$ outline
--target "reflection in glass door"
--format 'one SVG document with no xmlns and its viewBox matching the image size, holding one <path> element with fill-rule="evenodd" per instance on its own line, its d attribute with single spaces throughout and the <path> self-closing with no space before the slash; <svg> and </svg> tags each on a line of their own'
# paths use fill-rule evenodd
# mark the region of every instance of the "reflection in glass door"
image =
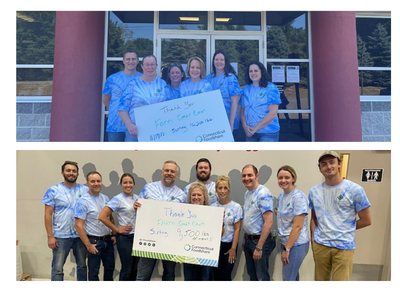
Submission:
<svg viewBox="0 0 400 300">
<path fill-rule="evenodd" d="M 188 61 L 191 57 L 196 56 L 202 59 L 207 66 L 207 57 L 209 46 L 209 39 L 203 36 L 197 38 L 181 36 L 175 38 L 170 36 L 166 37 L 159 36 L 159 40 L 162 48 L 157 50 L 157 54 L 160 58 L 159 63 L 159 70 L 162 78 L 166 80 L 165 76 L 164 74 L 171 63 L 178 63 L 182 65 L 185 71 L 186 69 L 186 65 Z"/>
<path fill-rule="evenodd" d="M 231 64 L 235 69 L 238 76 L 239 83 L 242 88 L 245 84 L 245 72 L 247 65 L 251 62 L 255 60 L 262 61 L 261 52 L 260 50 L 262 46 L 262 37 L 236 37 L 229 36 L 231 37 L 212 36 L 212 45 L 211 58 L 215 51 L 220 49 L 225 51 L 228 54 Z M 211 70 L 212 73 L 212 67 Z"/>
</svg>

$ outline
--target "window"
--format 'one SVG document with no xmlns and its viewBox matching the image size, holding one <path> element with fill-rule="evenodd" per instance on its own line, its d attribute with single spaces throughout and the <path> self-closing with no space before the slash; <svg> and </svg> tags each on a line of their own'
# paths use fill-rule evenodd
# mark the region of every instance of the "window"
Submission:
<svg viewBox="0 0 400 300">
<path fill-rule="evenodd" d="M 56 12 L 32 11 L 20 11 L 16 12 L 17 30 L 16 48 L 17 56 L 17 80 L 16 91 L 17 101 L 39 101 L 47 102 L 51 101 L 54 54 L 55 24 Z"/>
<path fill-rule="evenodd" d="M 361 13 L 357 15 L 356 22 L 359 75 L 360 92 L 361 98 L 367 100 L 372 97 L 379 100 L 390 100 L 391 92 L 391 21 L 390 16 L 385 16 L 385 14 L 371 15 L 364 15 Z"/>
<path fill-rule="evenodd" d="M 208 30 L 208 11 L 159 11 L 159 29 L 182 30 Z"/>
<path fill-rule="evenodd" d="M 267 49 L 266 53 L 267 61 L 266 65 L 268 73 L 272 78 L 272 82 L 279 88 L 282 103 L 279 107 L 280 141 L 312 141 L 311 119 L 310 88 L 311 84 L 310 75 L 309 43 L 308 13 L 300 11 L 272 11 L 266 13 L 266 20 L 267 30 L 266 35 L 267 45 Z"/>
<path fill-rule="evenodd" d="M 214 30 L 243 31 L 261 31 L 261 12 L 214 12 Z"/>
</svg>

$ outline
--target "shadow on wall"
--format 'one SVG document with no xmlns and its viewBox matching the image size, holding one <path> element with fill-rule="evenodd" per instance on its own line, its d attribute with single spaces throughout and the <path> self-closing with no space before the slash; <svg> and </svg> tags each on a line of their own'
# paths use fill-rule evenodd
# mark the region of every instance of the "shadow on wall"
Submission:
<svg viewBox="0 0 400 300">
<path fill-rule="evenodd" d="M 134 173 L 134 165 L 131 159 L 126 158 L 121 161 L 122 173 L 115 170 L 110 171 L 109 175 L 109 179 L 111 183 L 109 186 L 102 186 L 102 193 L 106 195 L 111 199 L 116 195 L 122 192 L 119 182 L 121 176 L 125 173 L 129 173 L 134 177 L 135 183 L 134 193 L 139 195 L 143 188 L 148 182 L 143 178 Z M 243 207 L 244 203 L 244 196 L 246 189 L 241 181 L 241 170 L 233 169 L 227 174 L 231 180 L 231 187 L 230 196 L 232 200 L 238 203 Z M 259 174 L 259 183 L 264 186 L 270 179 L 272 174 L 272 170 L 268 165 L 263 165 L 258 168 Z M 175 183 L 182 191 L 189 183 L 197 181 L 195 166 L 195 163 L 191 168 L 188 182 L 180 179 L 180 173 Z M 244 259 L 244 255 L 242 255 L 241 243 L 242 243 L 244 232 L 241 230 L 237 251 L 237 257 L 238 259 L 232 272 L 232 278 L 237 278 L 237 270 L 241 259 Z M 274 274 L 274 263 L 280 244 L 277 240 L 277 246 L 270 256 L 269 274 Z M 82 168 L 85 178 L 88 173 L 92 171 L 96 171 L 96 166 L 91 162 L 85 164 Z M 152 175 L 152 182 L 161 181 L 161 169 L 156 169 Z M 162 274 L 159 274 L 157 266 L 155 267 L 152 277 L 161 279 Z M 245 268 L 243 274 L 238 276 L 243 280 L 248 281 L 249 277 Z M 226 175 L 224 174 L 214 174 L 209 178 L 215 182 L 219 175 Z M 276 230 L 276 217 L 274 213 L 274 225 L 271 231 Z M 176 277 L 180 276 L 180 268 L 176 268 Z"/>
</svg>

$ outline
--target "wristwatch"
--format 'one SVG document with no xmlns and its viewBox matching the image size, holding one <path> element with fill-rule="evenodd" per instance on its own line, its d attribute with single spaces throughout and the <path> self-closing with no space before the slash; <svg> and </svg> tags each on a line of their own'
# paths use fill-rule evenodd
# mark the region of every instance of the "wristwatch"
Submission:
<svg viewBox="0 0 400 300">
<path fill-rule="evenodd" d="M 255 249 L 258 251 L 262 251 L 262 248 L 256 246 Z"/>
<path fill-rule="evenodd" d="M 287 249 L 284 245 L 284 251 L 289 252 L 290 252 L 290 249 Z"/>
</svg>

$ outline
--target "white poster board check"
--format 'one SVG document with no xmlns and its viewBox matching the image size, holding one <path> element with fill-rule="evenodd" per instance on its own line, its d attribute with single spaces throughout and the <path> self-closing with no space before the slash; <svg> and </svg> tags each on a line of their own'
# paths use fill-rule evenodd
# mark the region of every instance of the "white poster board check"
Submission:
<svg viewBox="0 0 400 300">
<path fill-rule="evenodd" d="M 155 141 L 160 142 L 232 142 L 234 141 L 220 91 L 213 91 L 186 97 L 159 103 L 140 107 L 134 109 L 136 124 L 139 133 L 138 140 L 141 142 L 151 142 Z"/>
<path fill-rule="evenodd" d="M 138 208 L 137 212 L 134 242 L 133 244 L 132 255 L 136 256 L 173 261 L 178 262 L 217 267 L 219 254 L 224 209 L 220 207 L 214 207 L 199 205 L 160 201 L 145 199 L 139 199 L 142 205 Z"/>
</svg>

